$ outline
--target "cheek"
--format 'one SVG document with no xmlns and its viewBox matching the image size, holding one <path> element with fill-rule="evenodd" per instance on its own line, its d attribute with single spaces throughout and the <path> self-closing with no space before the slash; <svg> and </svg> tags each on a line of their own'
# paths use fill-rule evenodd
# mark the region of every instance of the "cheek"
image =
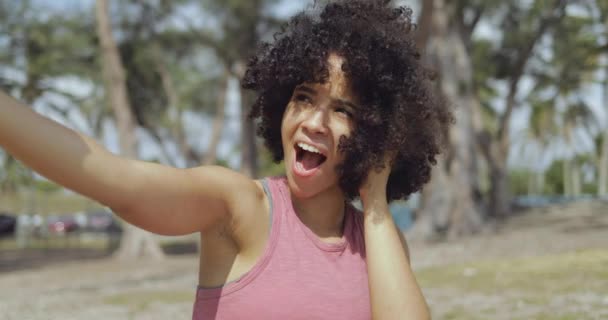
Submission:
<svg viewBox="0 0 608 320">
<path fill-rule="evenodd" d="M 351 136 L 352 135 L 354 131 L 353 127 L 350 123 L 342 121 L 339 126 L 337 126 L 335 134 L 338 139 L 339 142 L 339 138 L 343 136 L 347 137 L 347 138 Z"/>
<path fill-rule="evenodd" d="M 285 112 L 282 119 L 281 126 L 281 130 L 282 136 L 283 138 L 287 138 L 295 131 L 296 125 L 296 124 L 298 120 L 292 109 L 293 108 L 288 107 Z"/>
</svg>

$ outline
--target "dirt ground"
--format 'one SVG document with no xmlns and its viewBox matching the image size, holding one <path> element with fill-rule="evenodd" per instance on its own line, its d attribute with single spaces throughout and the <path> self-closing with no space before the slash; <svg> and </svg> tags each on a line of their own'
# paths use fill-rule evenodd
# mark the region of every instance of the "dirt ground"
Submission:
<svg viewBox="0 0 608 320">
<path fill-rule="evenodd" d="M 433 313 L 434 319 L 608 319 L 608 203 L 595 202 L 537 210 L 511 219 L 496 232 L 443 243 L 410 243 L 413 264 Z M 107 258 L 67 262 L 25 268 L 17 267 L 0 273 L 0 320 L 84 319 L 88 320 L 107 319 L 190 319 L 196 284 L 198 260 L 195 256 L 169 257 L 162 262 L 152 261 L 122 262 Z"/>
</svg>

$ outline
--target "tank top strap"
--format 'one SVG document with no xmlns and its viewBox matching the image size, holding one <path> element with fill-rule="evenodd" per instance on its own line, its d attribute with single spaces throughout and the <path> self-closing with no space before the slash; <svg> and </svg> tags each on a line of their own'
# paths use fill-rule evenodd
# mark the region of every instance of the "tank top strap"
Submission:
<svg viewBox="0 0 608 320">
<path fill-rule="evenodd" d="M 364 227 L 363 215 L 362 211 L 356 208 L 352 203 L 348 203 L 347 207 L 348 209 L 350 220 L 350 224 L 349 228 L 345 231 L 349 239 L 349 244 L 353 250 L 359 252 L 364 258 L 366 255 L 365 250 Z"/>
<path fill-rule="evenodd" d="M 283 215 L 290 207 L 290 203 L 287 202 L 289 198 L 289 192 L 288 188 L 286 184 L 286 177 L 268 177 L 263 179 L 263 185 L 269 190 L 266 190 L 269 197 L 270 208 L 271 213 L 271 217 L 270 221 L 273 222 L 272 214 Z"/>
</svg>

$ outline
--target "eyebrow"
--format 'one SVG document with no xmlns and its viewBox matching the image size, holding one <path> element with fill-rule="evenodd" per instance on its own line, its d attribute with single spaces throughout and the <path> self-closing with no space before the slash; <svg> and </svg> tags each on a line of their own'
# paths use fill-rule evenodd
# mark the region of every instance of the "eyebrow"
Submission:
<svg viewBox="0 0 608 320">
<path fill-rule="evenodd" d="M 337 98 L 338 99 L 332 99 L 337 102 L 341 105 L 350 107 L 353 111 L 358 109 L 358 106 L 351 102 L 350 101 Z M 307 93 L 312 95 L 316 95 L 318 92 L 314 89 L 308 86 L 304 85 L 301 85 L 297 87 L 296 88 L 297 91 L 303 91 Z"/>
</svg>

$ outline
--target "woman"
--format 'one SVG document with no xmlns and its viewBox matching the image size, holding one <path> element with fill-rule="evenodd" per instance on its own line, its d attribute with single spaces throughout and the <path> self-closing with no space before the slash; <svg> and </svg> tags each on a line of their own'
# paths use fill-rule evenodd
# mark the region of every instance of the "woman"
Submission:
<svg viewBox="0 0 608 320">
<path fill-rule="evenodd" d="M 285 160 L 286 176 L 257 181 L 225 168 L 209 166 L 187 169 L 178 169 L 119 157 L 110 153 L 89 138 L 43 118 L 4 95 L 0 95 L 0 145 L 27 165 L 55 182 L 90 197 L 111 208 L 126 221 L 149 231 L 166 235 L 178 235 L 200 232 L 202 243 L 197 296 L 192 319 L 429 319 L 428 308 L 411 269 L 405 241 L 395 226 L 388 209 L 388 201 L 405 198 L 426 183 L 451 119 L 451 112 L 432 90 L 412 39 L 411 10 L 403 8 L 394 8 L 385 0 L 336 1 L 296 16 L 271 44 L 264 44 L 249 65 L 242 85 L 259 93 L 250 115 L 259 122 L 258 130 L 277 161 Z M 362 200 L 362 212 L 349 204 L 355 198 Z"/>
</svg>

